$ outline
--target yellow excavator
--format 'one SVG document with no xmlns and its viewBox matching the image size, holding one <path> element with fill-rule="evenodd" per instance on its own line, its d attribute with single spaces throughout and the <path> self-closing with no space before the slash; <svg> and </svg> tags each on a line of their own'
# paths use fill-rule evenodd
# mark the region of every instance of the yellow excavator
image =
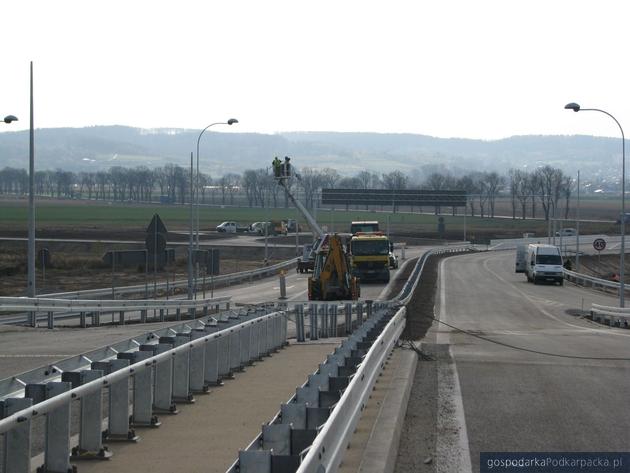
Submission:
<svg viewBox="0 0 630 473">
<path fill-rule="evenodd" d="M 352 276 L 350 266 L 348 254 L 340 236 L 336 234 L 327 234 L 324 238 L 316 254 L 315 264 L 313 274 L 308 280 L 308 300 L 357 300 L 360 295 L 360 280 L 356 277 Z"/>
<path fill-rule="evenodd" d="M 360 295 L 360 280 L 352 275 L 349 258 L 349 251 L 339 234 L 325 234 L 308 211 L 291 193 L 286 183 L 290 177 L 290 166 L 285 166 L 276 170 L 276 179 L 279 185 L 283 187 L 288 197 L 305 218 L 315 238 L 316 243 L 313 249 L 315 256 L 314 268 L 312 276 L 308 278 L 308 300 L 357 300 Z"/>
</svg>

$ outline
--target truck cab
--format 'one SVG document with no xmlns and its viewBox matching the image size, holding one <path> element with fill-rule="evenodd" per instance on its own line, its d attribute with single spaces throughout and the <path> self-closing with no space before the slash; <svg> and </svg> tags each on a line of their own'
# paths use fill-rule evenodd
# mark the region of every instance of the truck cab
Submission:
<svg viewBox="0 0 630 473">
<path fill-rule="evenodd" d="M 534 282 L 534 284 L 544 281 L 556 282 L 563 286 L 564 277 L 562 256 L 558 247 L 552 245 L 540 244 L 530 244 L 528 247 L 525 272 L 528 282 Z"/>
<path fill-rule="evenodd" d="M 350 233 L 355 234 L 360 232 L 365 233 L 373 233 L 379 231 L 379 225 L 378 221 L 352 221 L 351 226 Z"/>
<path fill-rule="evenodd" d="M 390 269 L 390 242 L 388 238 L 380 232 L 376 233 L 365 233 L 359 232 L 352 236 L 350 242 L 351 264 L 352 274 L 357 277 L 362 281 L 379 281 L 388 282 L 390 278 L 389 267 Z"/>
</svg>

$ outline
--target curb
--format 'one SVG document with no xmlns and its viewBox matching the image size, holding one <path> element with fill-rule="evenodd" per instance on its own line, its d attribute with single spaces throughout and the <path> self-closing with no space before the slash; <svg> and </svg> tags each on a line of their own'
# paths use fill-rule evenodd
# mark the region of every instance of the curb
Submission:
<svg viewBox="0 0 630 473">
<path fill-rule="evenodd" d="M 360 464 L 359 471 L 369 473 L 393 473 L 396 462 L 401 434 L 418 360 L 418 356 L 414 351 L 398 348 L 400 359 L 399 365 L 391 380 L 389 391 L 385 397 L 366 446 L 364 455 Z"/>
</svg>

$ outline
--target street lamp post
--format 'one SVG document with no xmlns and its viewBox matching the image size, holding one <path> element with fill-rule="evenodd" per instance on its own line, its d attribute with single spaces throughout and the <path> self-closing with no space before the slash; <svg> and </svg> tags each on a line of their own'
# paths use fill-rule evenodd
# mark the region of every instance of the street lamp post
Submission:
<svg viewBox="0 0 630 473">
<path fill-rule="evenodd" d="M 196 227 L 195 236 L 196 234 L 195 245 L 195 249 L 199 250 L 199 185 L 200 181 L 199 164 L 199 147 L 201 138 L 204 132 L 212 126 L 221 124 L 230 125 L 238 123 L 237 119 L 232 118 L 225 122 L 220 122 L 212 123 L 204 128 L 200 133 L 197 140 L 197 146 L 196 150 L 197 154 L 196 165 L 196 181 L 194 182 L 193 170 L 192 166 L 193 156 L 191 152 L 191 163 L 190 186 L 191 193 L 190 214 L 189 245 L 188 272 L 188 298 L 192 300 L 196 287 L 197 275 L 195 271 L 194 291 L 193 290 L 193 266 L 192 262 L 193 244 L 193 231 Z M 196 221 L 196 226 L 193 225 L 193 206 L 195 207 Z"/>
<path fill-rule="evenodd" d="M 196 196 L 195 200 L 196 214 L 196 233 L 195 248 L 198 249 L 199 247 L 199 186 L 200 182 L 199 161 L 199 147 L 201 138 L 204 132 L 209 128 L 216 125 L 230 125 L 234 124 L 239 123 L 237 119 L 232 118 L 225 122 L 219 122 L 213 123 L 205 127 L 200 133 L 198 137 L 196 152 L 197 150 L 196 169 L 196 179 L 195 190 Z"/>
<path fill-rule="evenodd" d="M 625 285 L 624 281 L 625 273 L 625 225 L 626 227 L 625 203 L 625 137 L 623 129 L 615 117 L 611 114 L 601 109 L 591 108 L 581 108 L 579 104 L 575 103 L 569 103 L 563 108 L 573 110 L 574 112 L 583 111 L 594 111 L 606 114 L 615 121 L 621 131 L 622 141 L 622 187 L 621 210 L 621 216 L 620 220 L 621 230 L 621 244 L 620 267 L 620 272 L 619 277 L 620 281 L 619 296 L 619 301 L 620 307 L 625 307 Z"/>
</svg>

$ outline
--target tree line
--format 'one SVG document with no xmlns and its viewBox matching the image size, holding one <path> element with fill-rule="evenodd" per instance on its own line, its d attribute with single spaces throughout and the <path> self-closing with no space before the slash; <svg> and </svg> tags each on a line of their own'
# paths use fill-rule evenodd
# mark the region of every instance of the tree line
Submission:
<svg viewBox="0 0 630 473">
<path fill-rule="evenodd" d="M 468 196 L 469 215 L 494 218 L 496 200 L 499 195 L 509 195 L 513 218 L 536 217 L 540 207 L 546 220 L 557 215 L 557 211 L 564 202 L 564 218 L 568 217 L 573 180 L 558 168 L 544 166 L 530 172 L 512 168 L 506 177 L 494 172 L 470 172 L 455 176 L 446 171 L 430 173 L 422 178 L 412 178 L 399 171 L 378 174 L 364 170 L 351 177 L 341 176 L 337 170 L 329 168 L 319 169 L 307 167 L 299 169 L 295 178 L 286 182 L 290 189 L 298 194 L 308 208 L 314 208 L 322 188 L 386 189 L 464 190 Z M 127 202 L 166 202 L 183 204 L 190 201 L 190 170 L 176 165 L 169 164 L 152 170 L 145 166 L 130 168 L 115 166 L 103 171 L 74 173 L 60 169 L 37 171 L 34 180 L 36 195 L 60 198 L 83 198 L 99 200 Z M 245 170 L 242 174 L 231 173 L 214 178 L 204 173 L 199 174 L 199 199 L 203 204 L 244 205 L 251 207 L 289 207 L 288 199 L 267 168 Z M 0 195 L 26 195 L 28 191 L 28 173 L 23 169 L 6 167 L 0 171 Z M 437 215 L 443 209 L 433 208 Z M 194 175 L 194 188 L 198 184 Z"/>
</svg>

